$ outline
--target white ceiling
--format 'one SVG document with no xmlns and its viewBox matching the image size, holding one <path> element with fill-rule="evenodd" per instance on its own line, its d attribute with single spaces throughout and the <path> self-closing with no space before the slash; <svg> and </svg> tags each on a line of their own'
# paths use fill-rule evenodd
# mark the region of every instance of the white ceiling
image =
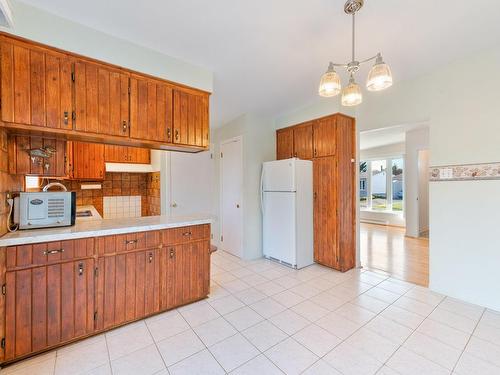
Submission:
<svg viewBox="0 0 500 375">
<path fill-rule="evenodd" d="M 253 0 L 249 1 L 227 0 L 105 0 L 70 1 L 66 0 L 23 0 L 29 4 L 96 29 L 207 68 L 214 72 L 214 93 L 212 97 L 212 126 L 219 126 L 243 113 L 253 112 L 264 115 L 275 116 L 312 101 L 316 98 L 318 81 L 330 60 L 344 63 L 350 56 L 351 19 L 343 13 L 343 0 Z M 500 0 L 366 0 L 365 5 L 357 17 L 357 54 L 361 60 L 381 51 L 386 61 L 391 65 L 396 82 L 423 74 L 438 66 L 498 43 L 500 32 Z M 367 72 L 366 67 L 359 75 L 359 80 L 364 82 Z"/>
<path fill-rule="evenodd" d="M 359 146 L 360 150 L 364 150 L 405 142 L 406 138 L 406 132 L 427 127 L 428 125 L 424 123 L 417 123 L 415 124 L 405 124 L 398 126 L 384 128 L 361 132 L 359 136 Z"/>
</svg>

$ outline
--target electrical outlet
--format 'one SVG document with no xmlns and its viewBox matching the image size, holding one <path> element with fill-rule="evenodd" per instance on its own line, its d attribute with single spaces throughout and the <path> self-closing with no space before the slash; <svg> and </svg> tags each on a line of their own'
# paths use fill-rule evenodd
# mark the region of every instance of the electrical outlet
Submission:
<svg viewBox="0 0 500 375">
<path fill-rule="evenodd" d="M 439 174 L 440 179 L 452 179 L 453 177 L 453 168 L 441 168 Z"/>
</svg>

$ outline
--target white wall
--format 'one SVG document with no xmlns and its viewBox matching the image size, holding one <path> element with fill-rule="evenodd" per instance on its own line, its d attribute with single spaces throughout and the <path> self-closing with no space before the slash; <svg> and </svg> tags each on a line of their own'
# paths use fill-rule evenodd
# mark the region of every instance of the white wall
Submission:
<svg viewBox="0 0 500 375">
<path fill-rule="evenodd" d="M 363 149 L 359 151 L 360 160 L 381 159 L 392 158 L 402 156 L 404 156 L 405 152 L 405 142 L 398 143 L 392 144 L 367 149 Z"/>
<path fill-rule="evenodd" d="M 406 235 L 412 237 L 418 237 L 420 233 L 419 232 L 419 177 L 418 158 L 419 150 L 424 150 L 429 148 L 429 128 L 422 128 L 406 132 L 405 153 L 405 197 L 406 227 Z"/>
<path fill-rule="evenodd" d="M 250 115 L 243 115 L 218 129 L 213 130 L 212 138 L 214 143 L 215 167 L 216 194 L 215 201 L 217 219 L 213 227 L 214 239 L 220 239 L 220 198 L 218 194 L 220 190 L 220 142 L 241 135 L 243 139 L 243 166 L 244 170 L 243 185 L 243 200 L 242 204 L 244 225 L 243 242 L 243 258 L 248 259 L 254 259 L 262 256 L 262 221 L 260 207 L 260 179 L 262 162 L 275 159 L 275 132 L 273 122 L 262 117 Z"/>
<path fill-rule="evenodd" d="M 66 50 L 135 70 L 208 91 L 213 91 L 213 73 L 205 69 L 155 51 L 106 34 L 68 20 L 15 0 L 10 0 L 14 21 L 14 29 L 2 29 L 6 32 Z"/>
</svg>

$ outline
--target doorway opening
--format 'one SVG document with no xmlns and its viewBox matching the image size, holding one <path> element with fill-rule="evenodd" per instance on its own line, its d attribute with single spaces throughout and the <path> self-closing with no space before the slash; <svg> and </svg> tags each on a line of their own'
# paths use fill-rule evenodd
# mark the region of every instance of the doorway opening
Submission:
<svg viewBox="0 0 500 375">
<path fill-rule="evenodd" d="M 241 258 L 243 255 L 243 207 L 242 203 L 243 191 L 243 158 L 242 137 L 237 137 L 232 139 L 221 142 L 220 147 L 221 156 L 220 163 L 220 198 L 221 196 L 220 209 L 221 214 L 220 221 L 220 231 L 221 235 L 220 242 L 222 250 Z"/>
<path fill-rule="evenodd" d="M 359 144 L 359 187 L 360 251 L 360 263 L 365 268 L 384 273 L 399 279 L 427 287 L 429 278 L 429 248 L 428 235 L 429 231 L 428 208 L 428 173 L 429 159 L 428 142 L 429 138 L 428 127 L 424 124 L 418 124 L 379 129 L 360 133 Z"/>
</svg>

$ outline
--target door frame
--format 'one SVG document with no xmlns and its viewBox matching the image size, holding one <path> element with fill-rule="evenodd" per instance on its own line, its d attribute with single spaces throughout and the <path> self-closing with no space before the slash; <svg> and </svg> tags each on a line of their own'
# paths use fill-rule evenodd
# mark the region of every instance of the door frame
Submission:
<svg viewBox="0 0 500 375">
<path fill-rule="evenodd" d="M 222 151 L 222 146 L 229 143 L 236 142 L 240 142 L 240 148 L 239 163 L 241 167 L 240 170 L 240 174 L 239 178 L 241 182 L 240 193 L 240 213 L 239 217 L 241 230 L 240 247 L 240 254 L 236 255 L 243 259 L 244 250 L 243 245 L 244 229 L 243 214 L 245 206 L 243 191 L 242 187 L 243 185 L 243 148 L 244 144 L 242 135 L 238 136 L 223 140 L 220 141 L 219 148 L 219 152 L 223 152 Z M 218 158 L 220 159 L 219 168 L 219 210 L 220 214 L 219 221 L 219 235 L 218 242 L 222 250 L 224 250 L 223 241 L 220 240 L 223 234 L 224 223 L 223 216 L 223 163 L 222 158 Z"/>
</svg>

